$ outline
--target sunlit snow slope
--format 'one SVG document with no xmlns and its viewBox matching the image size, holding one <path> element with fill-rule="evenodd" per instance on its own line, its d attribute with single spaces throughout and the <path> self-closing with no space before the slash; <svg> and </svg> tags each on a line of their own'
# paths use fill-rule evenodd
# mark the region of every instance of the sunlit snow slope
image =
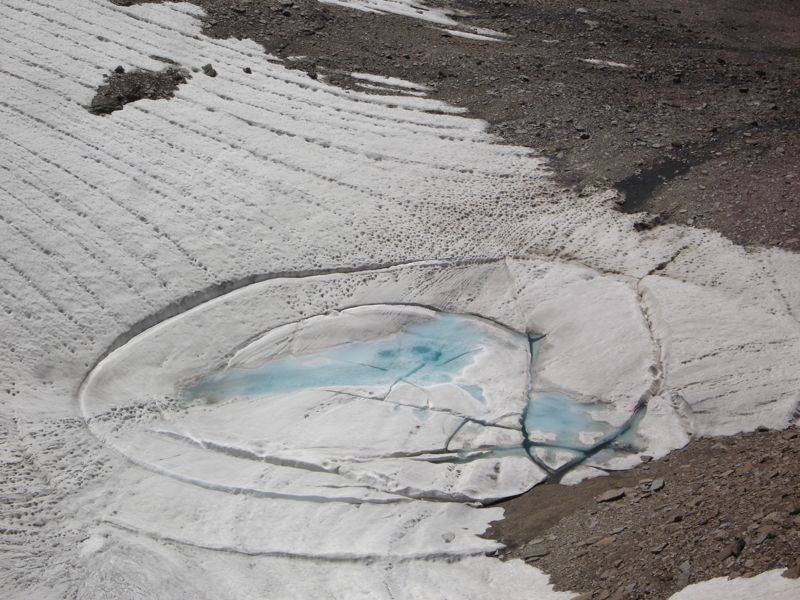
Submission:
<svg viewBox="0 0 800 600">
<path fill-rule="evenodd" d="M 353 476 L 363 500 L 406 495 L 399 503 L 338 501 L 340 480 L 322 497 L 319 476 L 298 481 L 273 465 L 234 457 L 201 452 L 184 433 L 205 435 L 199 442 L 242 442 L 248 426 L 240 411 L 228 411 L 215 429 L 200 410 L 161 435 L 147 424 L 171 412 L 159 404 L 185 380 L 199 377 L 285 325 L 359 306 L 405 304 L 457 315 L 478 315 L 514 332 L 543 334 L 534 363 L 538 391 L 558 392 L 596 407 L 595 416 L 619 426 L 646 404 L 636 428 L 638 452 L 660 455 L 700 434 L 730 434 L 762 425 L 781 427 L 796 419 L 800 376 L 800 259 L 777 250 L 744 250 L 708 232 L 671 227 L 636 234 L 630 217 L 609 210 L 610 193 L 577 199 L 548 181 L 544 162 L 524 149 L 494 143 L 481 122 L 463 117 L 459 110 L 419 95 L 385 96 L 342 90 L 283 67 L 251 42 L 211 40 L 201 34 L 197 8 L 183 4 L 118 7 L 103 0 L 4 0 L 0 5 L 0 351 L 0 596 L 12 598 L 487 598 L 567 598 L 549 588 L 546 575 L 519 562 L 504 563 L 484 555 L 498 545 L 478 536 L 503 511 L 466 505 L 462 496 L 482 498 L 535 483 L 544 471 L 529 462 L 498 477 L 406 472 L 369 465 Z M 140 101 L 104 118 L 86 111 L 95 89 L 113 67 L 162 69 L 162 56 L 192 70 L 211 62 L 220 75 L 213 79 L 199 72 L 168 101 Z M 596 474 L 596 466 L 624 466 L 638 461 L 636 454 L 596 454 L 572 478 Z M 544 452 L 537 458 L 550 469 L 570 459 Z"/>
</svg>

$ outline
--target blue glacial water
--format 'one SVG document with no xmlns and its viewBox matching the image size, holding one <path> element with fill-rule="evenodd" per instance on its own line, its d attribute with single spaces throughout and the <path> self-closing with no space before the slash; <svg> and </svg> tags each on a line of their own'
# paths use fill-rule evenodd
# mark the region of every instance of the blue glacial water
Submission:
<svg viewBox="0 0 800 600">
<path fill-rule="evenodd" d="M 482 386 L 462 379 L 464 369 L 478 359 L 483 348 L 497 342 L 491 338 L 491 330 L 477 327 L 474 317 L 445 313 L 441 313 L 427 321 L 411 325 L 394 334 L 369 341 L 346 343 L 315 352 L 298 356 L 291 355 L 269 361 L 256 368 L 235 368 L 222 371 L 192 385 L 185 392 L 187 398 L 215 401 L 233 397 L 256 396 L 294 392 L 306 389 L 363 386 L 382 387 L 385 391 L 393 384 L 404 382 L 422 388 L 435 384 L 454 383 L 481 403 L 486 403 Z M 591 406 L 579 403 L 563 394 L 546 392 L 534 392 L 529 395 L 522 417 L 524 431 L 553 434 L 555 446 L 572 448 L 579 453 L 591 451 L 591 445 L 580 441 L 580 432 L 595 432 L 602 438 L 616 433 L 610 425 L 593 419 L 590 412 Z M 532 357 L 536 356 L 539 337 L 520 337 L 521 350 L 528 344 Z M 432 416 L 428 410 L 421 408 L 413 412 L 421 424 Z M 543 439 L 538 445 L 549 445 Z"/>
<path fill-rule="evenodd" d="M 259 367 L 251 369 L 230 369 L 192 385 L 187 391 L 189 396 L 221 399 L 226 397 L 263 395 L 292 392 L 312 388 L 352 386 L 388 386 L 401 381 L 422 387 L 437 384 L 453 382 L 466 366 L 472 363 L 483 347 L 491 343 L 485 330 L 475 326 L 474 319 L 454 314 L 443 313 L 427 321 L 411 325 L 398 333 L 371 341 L 355 342 L 299 356 L 288 356 L 267 362 Z M 481 386 L 461 383 L 461 388 L 481 402 L 485 401 Z"/>
<path fill-rule="evenodd" d="M 587 446 L 579 440 L 579 432 L 598 432 L 604 435 L 610 432 L 612 428 L 606 423 L 594 420 L 589 411 L 590 406 L 579 403 L 564 395 L 557 393 L 534 392 L 530 395 L 524 418 L 524 427 L 527 432 L 537 431 L 554 434 L 557 443 L 570 445 L 578 448 Z"/>
</svg>

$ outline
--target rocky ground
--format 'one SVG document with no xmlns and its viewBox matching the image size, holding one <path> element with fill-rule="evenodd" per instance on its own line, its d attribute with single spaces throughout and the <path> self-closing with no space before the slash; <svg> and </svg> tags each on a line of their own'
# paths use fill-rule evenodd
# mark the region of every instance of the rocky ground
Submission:
<svg viewBox="0 0 800 600">
<path fill-rule="evenodd" d="M 711 0 L 699 4 L 685 0 L 588 0 L 578 3 L 565 0 L 458 0 L 448 5 L 473 14 L 459 21 L 510 35 L 504 43 L 461 39 L 421 21 L 393 15 L 366 13 L 310 0 L 190 0 L 206 10 L 205 31 L 209 36 L 251 38 L 279 58 L 304 57 L 289 63 L 315 77 L 323 73 L 335 82 L 338 74 L 360 71 L 405 78 L 434 87 L 434 96 L 469 109 L 471 114 L 486 120 L 505 141 L 540 149 L 552 160 L 553 172 L 566 184 L 580 189 L 615 186 L 626 194 L 620 199 L 623 210 L 651 212 L 641 219 L 640 229 L 667 222 L 715 229 L 738 243 L 800 249 L 800 172 L 798 168 L 800 109 L 800 14 L 792 0 L 769 0 L 744 7 L 735 0 Z M 113 0 L 122 5 L 158 0 Z"/>
<path fill-rule="evenodd" d="M 508 545 L 500 555 L 505 558 L 521 558 L 546 571 L 558 588 L 585 592 L 584 599 L 631 598 L 665 599 L 688 584 L 720 576 L 747 577 L 778 567 L 786 567 L 785 577 L 800 577 L 800 434 L 796 427 L 782 432 L 759 431 L 734 437 L 700 439 L 660 460 L 644 463 L 632 470 L 582 482 L 576 486 L 542 485 L 522 496 L 502 503 L 507 517 L 496 523 L 487 535 Z"/>
</svg>

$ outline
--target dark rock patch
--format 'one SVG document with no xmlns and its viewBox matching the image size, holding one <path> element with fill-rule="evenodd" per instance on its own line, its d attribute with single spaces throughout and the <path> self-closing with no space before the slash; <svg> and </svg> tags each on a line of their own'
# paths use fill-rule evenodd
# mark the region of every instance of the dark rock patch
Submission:
<svg viewBox="0 0 800 600">
<path fill-rule="evenodd" d="M 505 509 L 505 519 L 494 523 L 486 535 L 507 545 L 499 554 L 502 558 L 520 558 L 547 572 L 558 589 L 585 592 L 585 598 L 665 599 L 688 584 L 722 576 L 747 577 L 776 568 L 786 568 L 786 577 L 797 577 L 800 573 L 800 433 L 796 427 L 783 431 L 760 431 L 723 438 L 702 438 L 660 460 L 648 461 L 631 470 L 589 480 L 574 486 L 544 484 L 521 496 L 498 504 Z"/>
<path fill-rule="evenodd" d="M 127 72 L 123 66 L 117 66 L 110 74 L 105 77 L 105 81 L 98 89 L 88 109 L 92 114 L 105 115 L 121 109 L 127 104 L 143 99 L 167 99 L 173 96 L 179 85 L 186 83 L 191 76 L 187 71 L 176 66 L 170 66 L 161 71 L 133 70 Z"/>
</svg>

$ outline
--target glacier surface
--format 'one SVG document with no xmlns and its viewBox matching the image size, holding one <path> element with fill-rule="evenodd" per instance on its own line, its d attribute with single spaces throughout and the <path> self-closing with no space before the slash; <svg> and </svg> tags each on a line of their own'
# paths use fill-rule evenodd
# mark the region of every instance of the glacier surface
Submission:
<svg viewBox="0 0 800 600">
<path fill-rule="evenodd" d="M 400 89 L 390 96 L 337 88 L 289 69 L 249 41 L 209 39 L 201 34 L 198 8 L 187 4 L 149 4 L 121 9 L 104 0 L 5 0 L 0 7 L 0 114 L 0 379 L 0 479 L 3 491 L 0 580 L 8 598 L 253 598 L 486 598 L 569 598 L 548 586 L 547 575 L 519 561 L 503 563 L 486 555 L 499 546 L 480 535 L 503 511 L 480 503 L 520 492 L 548 477 L 569 477 L 571 467 L 625 468 L 644 454 L 660 456 L 698 436 L 784 426 L 797 419 L 800 375 L 800 261 L 796 254 L 740 248 L 710 232 L 677 226 L 635 233 L 631 217 L 610 210 L 613 193 L 575 197 L 549 181 L 546 162 L 526 149 L 495 143 L 482 123 L 437 100 L 401 93 L 409 87 L 372 78 Z M 104 73 L 114 67 L 159 69 L 167 57 L 190 70 L 212 62 L 219 76 L 197 74 L 168 101 L 139 101 L 105 118 L 85 110 Z M 346 370 L 313 367 L 359 361 Z"/>
</svg>

